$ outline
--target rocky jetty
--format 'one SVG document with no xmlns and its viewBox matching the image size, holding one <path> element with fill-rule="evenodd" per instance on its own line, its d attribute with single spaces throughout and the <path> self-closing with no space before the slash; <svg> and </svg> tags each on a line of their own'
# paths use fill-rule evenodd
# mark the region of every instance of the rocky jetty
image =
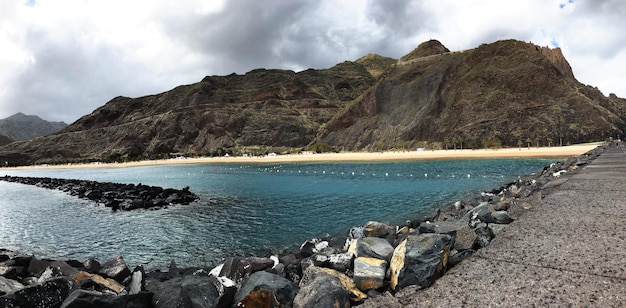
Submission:
<svg viewBox="0 0 626 308">
<path fill-rule="evenodd" d="M 83 261 L 56 261 L 21 255 L 10 251 L 0 250 L 0 307 L 349 307 L 359 305 L 363 307 L 384 307 L 391 303 L 396 292 L 407 287 L 427 288 L 450 268 L 471 256 L 476 250 L 486 246 L 509 223 L 517 219 L 541 200 L 542 196 L 557 188 L 567 176 L 599 155 L 604 149 L 600 147 L 584 155 L 546 166 L 541 173 L 516 180 L 490 192 L 484 192 L 474 200 L 457 202 L 423 217 L 407 220 L 405 224 L 396 226 L 381 222 L 371 221 L 364 225 L 351 228 L 346 236 L 310 239 L 297 248 L 274 253 L 264 257 L 227 257 L 222 264 L 212 269 L 206 268 L 178 269 L 173 260 L 167 272 L 155 271 L 148 272 L 140 265 L 131 270 L 121 256 L 115 257 L 103 263 L 90 259 Z"/>
<path fill-rule="evenodd" d="M 59 190 L 80 198 L 93 201 L 113 209 L 113 211 L 121 210 L 125 211 L 139 209 L 157 209 L 176 204 L 186 205 L 198 199 L 198 196 L 189 191 L 189 186 L 180 190 L 155 186 L 150 186 L 139 184 L 127 184 L 71 179 L 65 179 L 38 177 L 19 177 L 6 175 L 0 179 L 4 181 L 32 185 L 48 189 Z"/>
</svg>

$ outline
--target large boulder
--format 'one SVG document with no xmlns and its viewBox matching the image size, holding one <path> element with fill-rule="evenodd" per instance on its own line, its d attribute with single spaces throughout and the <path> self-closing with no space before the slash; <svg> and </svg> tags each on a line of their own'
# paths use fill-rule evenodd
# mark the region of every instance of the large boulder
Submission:
<svg viewBox="0 0 626 308">
<path fill-rule="evenodd" d="M 380 259 L 367 257 L 359 257 L 354 260 L 354 271 L 353 278 L 354 282 L 359 289 L 363 291 L 366 291 L 374 289 L 378 289 L 384 286 L 386 273 L 388 262 Z"/>
<path fill-rule="evenodd" d="M 116 256 L 107 261 L 103 264 L 102 264 L 100 269 L 98 273 L 103 276 L 114 279 L 120 283 L 124 283 L 126 279 L 130 277 L 131 273 L 124 260 L 122 256 Z"/>
<path fill-rule="evenodd" d="M 360 239 L 359 239 L 353 244 L 354 246 L 353 251 L 356 257 L 368 257 L 380 259 L 388 261 L 390 260 L 394 250 L 393 246 L 386 240 L 382 238 L 374 237 L 365 237 Z"/>
<path fill-rule="evenodd" d="M 477 234 L 470 228 L 468 224 L 464 224 L 464 226 L 456 231 L 456 235 L 454 243 L 454 249 L 460 251 L 466 250 L 468 249 L 472 249 L 476 240 Z"/>
<path fill-rule="evenodd" d="M 188 275 L 175 278 L 161 282 L 150 280 L 146 282 L 146 289 L 154 293 L 153 304 L 155 308 L 184 307 L 226 307 L 230 304 L 232 297 L 223 299 L 216 285 L 219 283 L 215 277 L 211 276 Z"/>
<path fill-rule="evenodd" d="M 241 288 L 236 292 L 234 300 L 234 305 L 238 307 L 279 307 L 291 304 L 299 290 L 298 285 L 280 276 L 264 271 L 260 271 L 253 274 L 245 280 Z"/>
<path fill-rule="evenodd" d="M 417 285 L 421 287 L 428 287 L 439 277 L 444 273 L 447 264 L 447 260 L 453 240 L 451 236 L 444 234 L 422 234 L 418 235 L 410 235 L 396 247 L 391 261 L 390 268 L 391 279 L 390 283 L 392 289 L 398 290 L 410 285 Z"/>
<path fill-rule="evenodd" d="M 13 293 L 0 297 L 0 307 L 22 307 L 45 308 L 57 308 L 61 306 L 65 298 L 69 297 L 69 292 L 72 287 L 72 283 L 64 277 L 52 279 L 43 283 L 24 288 Z"/>
<path fill-rule="evenodd" d="M 132 295 L 116 296 L 107 295 L 100 292 L 79 289 L 71 293 L 62 304 L 60 308 L 82 308 L 86 307 L 93 308 L 116 308 L 121 307 L 144 308 L 152 308 L 152 300 L 153 294 L 145 292 Z"/>
<path fill-rule="evenodd" d="M 306 270 L 300 283 L 300 290 L 294 299 L 292 306 L 302 308 L 329 307 L 350 307 L 352 302 L 358 303 L 367 298 L 367 295 L 357 288 L 352 279 L 344 274 L 331 269 L 318 267 L 310 267 Z"/>
<path fill-rule="evenodd" d="M 395 233 L 395 228 L 387 223 L 378 222 L 374 221 L 370 221 L 365 225 L 363 229 L 363 233 L 365 237 L 376 237 L 385 238 Z"/>
<path fill-rule="evenodd" d="M 467 225 L 467 222 L 463 220 L 447 220 L 449 221 L 427 222 L 421 223 L 418 228 L 419 233 L 434 233 L 447 234 L 454 237 L 459 229 L 460 229 Z"/>
</svg>

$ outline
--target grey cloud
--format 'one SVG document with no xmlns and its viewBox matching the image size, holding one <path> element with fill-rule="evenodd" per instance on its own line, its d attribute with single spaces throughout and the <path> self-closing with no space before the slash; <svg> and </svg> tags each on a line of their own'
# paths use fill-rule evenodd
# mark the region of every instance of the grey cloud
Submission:
<svg viewBox="0 0 626 308">
<path fill-rule="evenodd" d="M 8 109 L 16 112 L 20 111 L 29 114 L 36 114 L 48 120 L 72 122 L 79 115 L 88 114 L 98 106 L 113 98 L 113 93 L 122 94 L 140 94 L 142 89 L 141 83 L 129 83 L 128 80 L 141 80 L 137 69 L 132 64 L 124 62 L 124 55 L 118 50 L 109 46 L 86 46 L 73 37 L 62 40 L 50 38 L 47 33 L 39 31 L 28 31 L 26 44 L 33 55 L 35 62 L 15 76 L 8 97 Z"/>
</svg>

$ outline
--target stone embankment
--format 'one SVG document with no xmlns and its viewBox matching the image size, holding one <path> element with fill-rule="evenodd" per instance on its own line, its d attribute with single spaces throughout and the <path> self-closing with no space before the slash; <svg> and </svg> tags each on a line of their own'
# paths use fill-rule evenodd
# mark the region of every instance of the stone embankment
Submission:
<svg viewBox="0 0 626 308">
<path fill-rule="evenodd" d="M 180 190 L 176 189 L 153 186 L 104 182 L 70 179 L 64 179 L 37 177 L 20 177 L 8 176 L 0 177 L 4 181 L 32 185 L 43 188 L 62 191 L 71 195 L 84 199 L 93 201 L 113 209 L 113 211 L 122 210 L 126 211 L 137 209 L 157 209 L 169 206 L 175 204 L 181 204 L 186 205 L 198 199 L 198 196 L 189 191 L 189 186 Z"/>
<path fill-rule="evenodd" d="M 97 260 L 75 261 L 44 260 L 0 250 L 0 307 L 258 307 L 349 307 L 359 305 L 366 307 L 381 307 L 398 292 L 406 288 L 427 288 L 449 269 L 487 245 L 508 224 L 541 199 L 541 191 L 551 188 L 563 173 L 573 171 L 596 157 L 603 150 L 599 148 L 584 155 L 547 166 L 542 173 L 519 179 L 490 192 L 484 192 L 476 200 L 455 203 L 424 217 L 407 221 L 405 225 L 395 226 L 380 222 L 369 222 L 365 225 L 351 228 L 347 236 L 307 240 L 297 249 L 276 253 L 266 257 L 226 258 L 224 263 L 213 269 L 203 268 L 178 269 L 173 260 L 168 272 L 155 271 L 147 272 L 140 266 L 130 270 L 121 257 L 115 257 L 101 264 Z"/>
</svg>

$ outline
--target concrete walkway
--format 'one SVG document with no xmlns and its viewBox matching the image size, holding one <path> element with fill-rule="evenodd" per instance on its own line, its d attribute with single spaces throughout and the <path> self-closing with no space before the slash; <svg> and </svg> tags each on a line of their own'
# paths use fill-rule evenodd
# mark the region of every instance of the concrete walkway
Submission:
<svg viewBox="0 0 626 308">
<path fill-rule="evenodd" d="M 401 303 L 409 307 L 449 307 L 504 306 L 543 307 L 547 306 L 566 307 L 626 307 L 626 155 L 621 148 L 611 147 L 591 163 L 571 176 L 519 219 L 511 224 L 488 246 L 450 271 L 430 288 L 417 292 L 409 290 L 399 292 L 397 296 Z"/>
</svg>

